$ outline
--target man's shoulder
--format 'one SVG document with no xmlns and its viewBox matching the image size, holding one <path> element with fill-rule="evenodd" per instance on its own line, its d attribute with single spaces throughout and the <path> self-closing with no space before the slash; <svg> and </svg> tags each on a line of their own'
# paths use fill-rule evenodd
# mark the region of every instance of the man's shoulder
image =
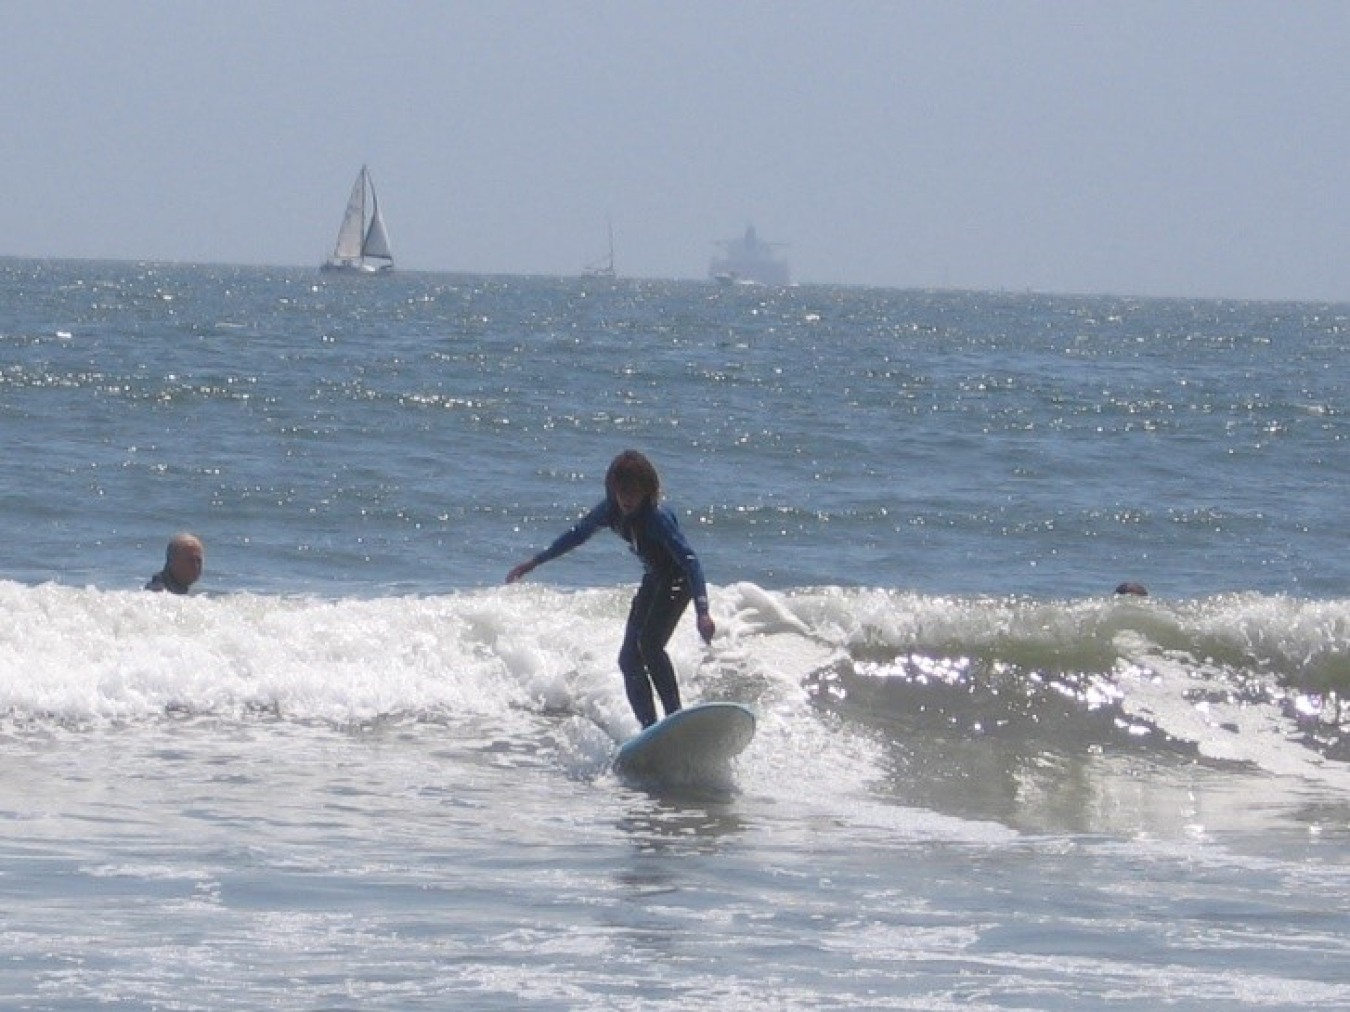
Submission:
<svg viewBox="0 0 1350 1012">
<path fill-rule="evenodd" d="M 189 588 L 178 584 L 162 570 L 150 578 L 144 589 L 148 591 L 159 592 L 166 592 L 177 595 L 184 595 L 189 592 Z"/>
</svg>

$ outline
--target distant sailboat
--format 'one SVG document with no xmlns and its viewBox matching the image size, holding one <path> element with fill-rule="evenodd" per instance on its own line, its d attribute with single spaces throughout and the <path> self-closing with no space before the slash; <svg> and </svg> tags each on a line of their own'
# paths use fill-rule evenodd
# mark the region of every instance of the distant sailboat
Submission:
<svg viewBox="0 0 1350 1012">
<path fill-rule="evenodd" d="M 373 183 L 364 165 L 354 183 L 332 255 L 322 266 L 322 270 L 366 274 L 387 272 L 393 269 L 393 260 L 385 224 L 380 211 Z M 367 189 L 369 194 L 371 212 L 367 222 Z"/>
<path fill-rule="evenodd" d="M 612 223 L 609 227 L 609 247 L 608 258 L 587 266 L 583 272 L 583 277 L 592 278 L 614 279 L 616 275 L 615 266 L 613 230 Z"/>
</svg>

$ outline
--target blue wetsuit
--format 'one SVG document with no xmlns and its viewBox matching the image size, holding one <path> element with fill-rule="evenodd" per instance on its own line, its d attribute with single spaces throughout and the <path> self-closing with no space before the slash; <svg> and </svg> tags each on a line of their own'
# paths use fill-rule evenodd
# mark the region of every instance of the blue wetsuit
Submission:
<svg viewBox="0 0 1350 1012">
<path fill-rule="evenodd" d="M 681 704 L 674 669 L 665 648 L 691 598 L 699 615 L 708 613 L 707 590 L 700 562 L 680 530 L 674 512 L 664 505 L 648 503 L 627 518 L 613 500 L 605 499 L 533 559 L 537 565 L 552 560 L 587 541 L 597 531 L 606 527 L 625 539 L 644 564 L 644 577 L 631 606 L 618 662 L 624 677 L 627 697 L 636 717 L 644 728 L 656 722 L 657 716 L 652 692 L 653 686 L 667 715 L 680 709 Z"/>
</svg>

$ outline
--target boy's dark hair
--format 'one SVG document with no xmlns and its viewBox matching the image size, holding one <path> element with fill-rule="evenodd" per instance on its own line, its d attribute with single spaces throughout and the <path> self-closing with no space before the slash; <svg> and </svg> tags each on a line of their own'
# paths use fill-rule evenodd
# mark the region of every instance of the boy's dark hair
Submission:
<svg viewBox="0 0 1350 1012">
<path fill-rule="evenodd" d="M 605 485 L 607 495 L 612 499 L 620 485 L 637 488 L 649 504 L 657 503 L 660 494 L 660 480 L 655 468 L 645 455 L 635 450 L 630 449 L 622 452 L 613 459 L 606 474 Z"/>
</svg>

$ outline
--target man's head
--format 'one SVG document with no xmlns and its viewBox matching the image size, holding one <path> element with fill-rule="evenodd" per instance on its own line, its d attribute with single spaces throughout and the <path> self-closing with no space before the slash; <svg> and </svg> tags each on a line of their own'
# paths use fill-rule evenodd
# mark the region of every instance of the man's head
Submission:
<svg viewBox="0 0 1350 1012">
<path fill-rule="evenodd" d="M 169 541 L 166 553 L 166 570 L 175 581 L 185 587 L 190 586 L 200 578 L 204 567 L 204 549 L 200 539 L 189 533 L 180 533 L 173 536 Z"/>
</svg>

